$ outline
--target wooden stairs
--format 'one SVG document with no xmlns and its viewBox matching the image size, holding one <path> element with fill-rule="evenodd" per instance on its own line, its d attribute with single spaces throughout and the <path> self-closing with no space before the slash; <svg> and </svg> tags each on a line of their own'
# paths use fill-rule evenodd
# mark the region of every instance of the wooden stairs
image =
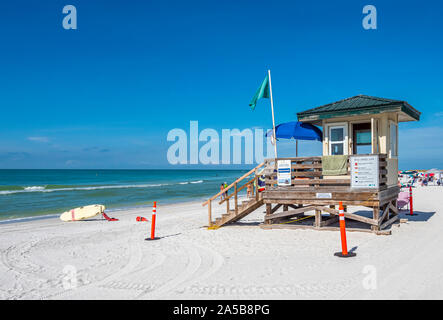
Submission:
<svg viewBox="0 0 443 320">
<path fill-rule="evenodd" d="M 265 164 L 262 163 L 239 178 L 226 188 L 215 195 L 202 204 L 203 206 L 208 205 L 208 229 L 216 229 L 222 226 L 239 220 L 259 208 L 264 204 L 262 197 L 258 189 L 258 175 L 257 170 Z M 223 194 L 227 194 L 228 195 L 218 202 L 219 205 L 226 203 L 226 209 L 224 214 L 213 221 L 212 216 L 212 202 Z M 240 191 L 248 187 L 249 186 L 252 190 L 252 197 L 239 203 L 238 195 Z M 248 181 L 246 178 L 250 177 L 253 173 L 254 177 Z M 230 202 L 233 202 L 234 208 L 230 209 Z M 247 181 L 243 185 L 239 186 L 243 180 Z M 230 190 L 232 194 L 228 194 Z"/>
<path fill-rule="evenodd" d="M 216 219 L 212 226 L 213 227 L 217 228 L 230 223 L 235 222 L 241 219 L 250 213 L 254 211 L 263 205 L 263 200 L 260 195 L 259 200 L 253 199 L 246 200 L 241 202 L 241 203 L 238 207 L 238 211 L 236 214 L 235 210 L 230 210 L 224 214 L 220 217 Z"/>
</svg>

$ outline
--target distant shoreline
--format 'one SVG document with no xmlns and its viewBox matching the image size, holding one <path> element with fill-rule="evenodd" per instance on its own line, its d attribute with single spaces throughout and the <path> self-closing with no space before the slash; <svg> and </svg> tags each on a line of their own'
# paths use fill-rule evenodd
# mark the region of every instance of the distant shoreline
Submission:
<svg viewBox="0 0 443 320">
<path fill-rule="evenodd" d="M 29 222 L 41 220 L 59 218 L 63 212 L 59 213 L 55 213 L 38 215 L 33 216 L 16 218 L 8 219 L 2 219 L 0 215 L 0 225 L 12 224 L 19 223 Z M 143 209 L 148 209 L 147 213 L 150 213 L 151 207 L 150 205 L 138 205 L 134 206 L 129 206 L 113 207 L 105 210 L 106 213 L 117 213 L 127 211 L 131 211 Z M 166 202 L 162 202 L 164 203 L 163 207 L 165 206 L 185 204 L 199 203 L 203 203 L 207 198 L 202 198 L 200 199 L 192 199 L 176 201 Z M 157 202 L 157 206 L 161 208 L 162 203 Z"/>
<path fill-rule="evenodd" d="M 94 204 L 100 204 L 105 205 L 108 211 L 121 209 L 142 207 L 151 205 L 154 200 L 160 203 L 174 203 L 187 202 L 206 198 L 218 192 L 222 183 L 233 181 L 246 170 L 91 170 L 76 170 L 56 169 L 46 170 L 35 169 L 19 170 L 0 170 L 0 221 L 37 217 L 62 213 L 73 208 Z"/>
</svg>

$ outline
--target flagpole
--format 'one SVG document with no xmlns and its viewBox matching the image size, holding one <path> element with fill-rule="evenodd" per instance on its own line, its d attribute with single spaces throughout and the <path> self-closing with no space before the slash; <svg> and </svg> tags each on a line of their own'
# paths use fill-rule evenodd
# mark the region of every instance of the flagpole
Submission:
<svg viewBox="0 0 443 320">
<path fill-rule="evenodd" d="M 296 139 L 296 157 L 298 157 L 298 139 Z"/>
<path fill-rule="evenodd" d="M 272 113 L 273 129 L 273 133 L 275 141 L 274 146 L 275 158 L 277 158 L 277 147 L 276 143 L 277 141 L 276 137 L 275 124 L 274 113 L 273 98 L 272 91 L 271 78 L 271 74 L 269 69 L 268 71 L 269 85 L 270 93 L 271 107 Z"/>
</svg>

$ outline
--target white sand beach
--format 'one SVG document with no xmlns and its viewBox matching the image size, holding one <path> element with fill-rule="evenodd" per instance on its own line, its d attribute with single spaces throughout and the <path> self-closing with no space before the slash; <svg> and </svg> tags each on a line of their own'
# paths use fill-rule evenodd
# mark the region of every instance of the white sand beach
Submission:
<svg viewBox="0 0 443 320">
<path fill-rule="evenodd" d="M 333 252 L 340 251 L 340 233 L 335 231 L 261 229 L 257 224 L 263 220 L 264 206 L 238 223 L 215 230 L 206 230 L 207 210 L 200 202 L 166 205 L 158 204 L 157 217 L 157 235 L 162 239 L 155 241 L 145 241 L 151 223 L 136 222 L 136 217 L 140 215 L 150 218 L 150 210 L 136 209 L 110 213 L 121 221 L 95 220 L 63 223 L 58 218 L 0 225 L 0 299 L 7 299 L 396 299 L 443 299 L 443 252 L 440 246 L 443 241 L 443 187 L 429 186 L 414 189 L 414 208 L 418 215 L 411 217 L 408 222 L 394 225 L 390 236 L 359 232 L 347 232 L 348 248 L 356 247 L 357 257 L 346 259 L 335 257 Z M 376 273 L 376 288 L 362 285 L 368 270 Z M 68 274 L 72 270 L 76 271 L 76 284 Z M 400 217 L 407 217 L 405 211 Z"/>
</svg>

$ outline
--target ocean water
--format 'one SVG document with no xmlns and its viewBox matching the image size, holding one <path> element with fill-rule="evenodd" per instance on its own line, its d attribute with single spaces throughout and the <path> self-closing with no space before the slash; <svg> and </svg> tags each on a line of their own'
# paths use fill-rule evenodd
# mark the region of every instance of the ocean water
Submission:
<svg viewBox="0 0 443 320">
<path fill-rule="evenodd" d="M 72 208 L 93 204 L 103 204 L 111 210 L 121 208 L 145 206 L 151 206 L 153 201 L 157 201 L 158 205 L 193 200 L 204 200 L 218 192 L 222 182 L 230 183 L 248 170 L 86 170 L 0 170 L 0 220 L 4 220 L 49 215 L 57 215 Z"/>
</svg>

